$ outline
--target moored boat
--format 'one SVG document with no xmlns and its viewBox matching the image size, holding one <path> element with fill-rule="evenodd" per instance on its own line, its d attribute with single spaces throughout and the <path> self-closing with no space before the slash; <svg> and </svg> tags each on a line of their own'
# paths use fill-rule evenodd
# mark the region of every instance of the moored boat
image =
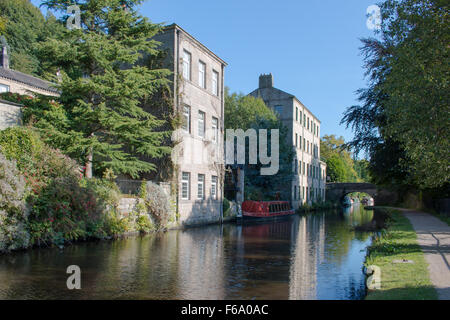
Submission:
<svg viewBox="0 0 450 320">
<path fill-rule="evenodd" d="M 242 214 L 243 218 L 248 220 L 269 219 L 274 219 L 278 218 L 287 217 L 295 214 L 295 212 L 292 208 L 289 202 L 285 201 L 245 201 L 242 205 Z"/>
</svg>

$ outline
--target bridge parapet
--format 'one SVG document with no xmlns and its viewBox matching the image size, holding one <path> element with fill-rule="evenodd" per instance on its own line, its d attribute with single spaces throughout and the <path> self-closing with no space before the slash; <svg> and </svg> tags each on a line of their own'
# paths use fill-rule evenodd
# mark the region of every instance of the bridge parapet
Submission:
<svg viewBox="0 0 450 320">
<path fill-rule="evenodd" d="M 368 183 L 327 183 L 326 188 L 326 201 L 338 202 L 342 201 L 345 196 L 351 193 L 357 192 L 366 193 L 370 195 L 374 200 L 377 205 L 389 204 L 393 204 L 397 201 L 398 197 L 397 192 L 378 187 L 374 184 Z"/>
</svg>

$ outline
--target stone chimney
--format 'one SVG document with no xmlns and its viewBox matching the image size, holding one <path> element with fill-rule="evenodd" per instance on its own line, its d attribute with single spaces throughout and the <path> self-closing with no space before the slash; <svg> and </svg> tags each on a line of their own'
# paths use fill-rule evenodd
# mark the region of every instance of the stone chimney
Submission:
<svg viewBox="0 0 450 320">
<path fill-rule="evenodd" d="M 273 80 L 273 76 L 270 72 L 270 74 L 264 74 L 260 75 L 259 80 L 259 88 L 272 88 L 274 84 Z"/>
<path fill-rule="evenodd" d="M 3 37 L 5 36 L 1 36 L 0 39 L 0 43 L 2 47 L 1 52 L 1 58 L 0 62 L 1 64 L 0 66 L 6 69 L 9 69 L 9 58 L 7 50 L 7 43 L 5 38 Z"/>
</svg>

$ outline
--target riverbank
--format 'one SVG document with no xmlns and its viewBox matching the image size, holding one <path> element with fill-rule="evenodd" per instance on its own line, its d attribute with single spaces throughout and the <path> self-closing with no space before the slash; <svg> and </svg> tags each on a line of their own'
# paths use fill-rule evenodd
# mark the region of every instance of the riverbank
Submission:
<svg viewBox="0 0 450 320">
<path fill-rule="evenodd" d="M 388 213 L 389 216 L 386 229 L 380 232 L 380 235 L 375 237 L 373 243 L 368 249 L 365 266 L 378 266 L 381 270 L 381 289 L 377 290 L 369 290 L 366 299 L 369 300 L 434 300 L 438 298 L 437 293 L 431 282 L 427 263 L 423 253 L 418 243 L 416 233 L 410 221 L 398 209 L 382 208 L 377 208 L 377 210 L 382 210 Z"/>
</svg>

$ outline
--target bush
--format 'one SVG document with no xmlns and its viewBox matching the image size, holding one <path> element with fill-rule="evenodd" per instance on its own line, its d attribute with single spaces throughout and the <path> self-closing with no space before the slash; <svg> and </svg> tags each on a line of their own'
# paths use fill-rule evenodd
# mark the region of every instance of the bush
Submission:
<svg viewBox="0 0 450 320">
<path fill-rule="evenodd" d="M 6 150 L 5 154 L 7 158 L 17 160 L 19 170 L 25 177 L 25 181 L 30 190 L 25 197 L 30 209 L 28 220 L 26 225 L 30 235 L 30 244 L 45 245 L 55 244 L 61 245 L 68 241 L 72 241 L 94 237 L 102 238 L 109 234 L 116 234 L 121 232 L 125 227 L 124 223 L 110 216 L 110 210 L 115 216 L 120 196 L 119 190 L 114 182 L 103 179 L 82 179 L 77 163 L 60 152 L 51 148 L 41 141 L 38 133 L 31 128 L 15 127 L 0 132 L 0 146 Z M 108 177 L 112 176 L 111 172 Z"/>
<path fill-rule="evenodd" d="M 15 162 L 9 161 L 0 152 L 0 252 L 6 252 L 11 250 L 20 249 L 28 247 L 30 237 L 26 227 L 27 215 L 27 211 L 24 199 L 25 195 L 25 184 L 24 177 L 19 174 Z"/>
<path fill-rule="evenodd" d="M 81 185 L 94 193 L 98 202 L 106 211 L 113 210 L 117 208 L 120 200 L 121 194 L 120 190 L 115 182 L 104 179 L 93 178 L 89 179 L 82 179 Z"/>
<path fill-rule="evenodd" d="M 38 133 L 32 129 L 23 127 L 13 127 L 0 132 L 0 146 L 7 159 L 17 161 L 17 169 L 24 175 L 27 185 L 31 187 L 32 191 L 37 194 L 44 187 L 57 177 L 70 177 L 74 179 L 82 177 L 79 168 L 75 161 L 64 155 L 59 151 L 51 148 L 42 142 Z"/>
<path fill-rule="evenodd" d="M 110 235 L 114 237 L 120 236 L 126 232 L 130 231 L 130 223 L 128 219 L 126 218 L 121 217 L 116 211 L 111 211 L 106 214 L 106 216 L 104 220 L 104 226 L 106 234 Z"/>
<path fill-rule="evenodd" d="M 136 230 L 142 233 L 148 233 L 154 230 L 154 228 L 153 224 L 150 219 L 148 215 L 144 214 L 139 216 L 136 221 Z"/>
<path fill-rule="evenodd" d="M 171 208 L 170 199 L 162 187 L 152 182 L 147 182 L 141 186 L 140 196 L 144 199 L 146 208 L 155 220 L 159 228 L 164 228 L 167 226 L 170 216 Z"/>
</svg>

